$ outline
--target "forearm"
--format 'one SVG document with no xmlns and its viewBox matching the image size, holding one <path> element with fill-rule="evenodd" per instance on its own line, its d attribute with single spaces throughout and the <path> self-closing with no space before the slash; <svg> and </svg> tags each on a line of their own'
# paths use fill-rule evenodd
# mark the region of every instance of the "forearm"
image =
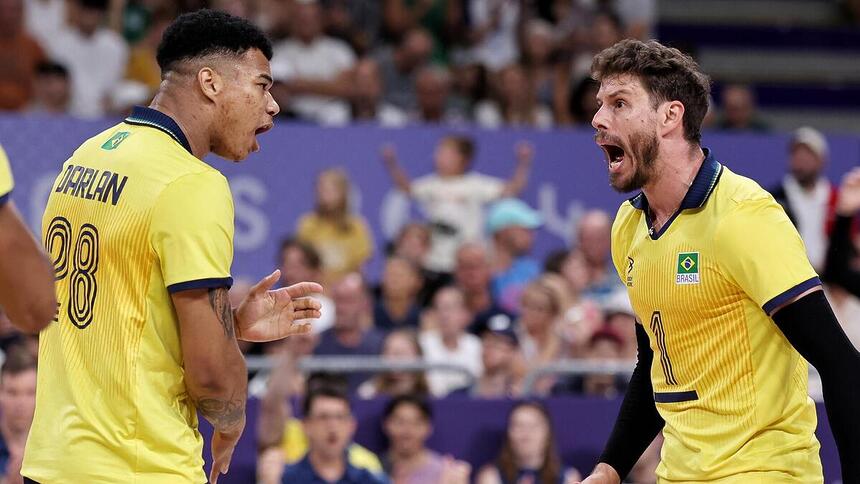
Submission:
<svg viewBox="0 0 860 484">
<path fill-rule="evenodd" d="M 282 441 L 285 426 L 291 415 L 290 407 L 287 401 L 289 397 L 289 388 L 296 371 L 294 358 L 289 354 L 278 356 L 278 361 L 268 379 L 267 391 L 261 402 L 261 409 L 258 424 L 258 445 L 262 449 L 277 445 Z"/>
<path fill-rule="evenodd" d="M 505 186 L 504 193 L 505 196 L 518 196 L 524 189 L 527 184 L 529 175 L 529 164 L 520 162 L 517 166 L 514 174 Z"/>
<path fill-rule="evenodd" d="M 822 291 L 815 291 L 780 309 L 773 316 L 773 320 L 792 345 L 820 373 L 827 414 L 840 456 L 843 482 L 850 483 L 860 483 L 860 462 L 857 458 L 860 453 L 860 414 L 855 410 L 860 397 L 860 355 L 843 331 Z"/>
<path fill-rule="evenodd" d="M 825 281 L 839 285 L 856 296 L 860 297 L 860 272 L 851 269 L 851 259 L 855 253 L 850 233 L 853 217 L 838 215 L 835 220 L 828 247 L 823 277 Z"/>
<path fill-rule="evenodd" d="M 653 398 L 653 389 L 650 377 L 650 370 L 653 354 L 648 343 L 648 337 L 641 325 L 637 324 L 637 337 L 639 348 L 638 360 L 611 435 L 598 462 L 611 466 L 622 480 L 626 477 L 641 455 L 664 426 L 664 421 L 657 411 Z"/>
</svg>

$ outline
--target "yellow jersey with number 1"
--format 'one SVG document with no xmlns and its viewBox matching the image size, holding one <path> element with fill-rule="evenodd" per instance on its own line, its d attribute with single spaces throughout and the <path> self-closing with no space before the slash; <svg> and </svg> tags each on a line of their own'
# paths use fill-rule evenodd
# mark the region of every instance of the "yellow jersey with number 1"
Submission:
<svg viewBox="0 0 860 484">
<path fill-rule="evenodd" d="M 8 199 L 14 187 L 14 184 L 11 170 L 8 159 L 4 150 L 0 146 L 0 206 L 2 206 Z"/>
<path fill-rule="evenodd" d="M 616 270 L 627 288 L 637 318 L 646 329 L 654 355 L 651 372 L 656 408 L 665 421 L 662 460 L 656 472 L 661 483 L 703 482 L 748 484 L 819 483 L 823 481 L 818 442 L 814 434 L 817 422 L 815 408 L 807 393 L 808 364 L 788 342 L 768 314 L 783 303 L 821 283 L 809 263 L 801 239 L 782 208 L 754 182 L 729 171 L 706 150 L 706 158 L 677 213 L 659 232 L 651 231 L 647 199 L 642 193 L 621 205 L 612 230 L 612 255 Z"/>
<path fill-rule="evenodd" d="M 138 108 L 122 123 L 85 142 L 63 166 L 51 192 L 43 220 L 43 240 L 57 271 L 58 318 L 40 336 L 39 363 L 36 410 L 25 453 L 22 474 L 42 484 L 151 483 L 204 483 L 202 444 L 195 408 L 186 391 L 178 322 L 169 294 L 180 290 L 230 286 L 234 208 L 227 181 L 220 173 L 191 154 L 187 139 L 172 118 L 152 109 Z"/>
</svg>

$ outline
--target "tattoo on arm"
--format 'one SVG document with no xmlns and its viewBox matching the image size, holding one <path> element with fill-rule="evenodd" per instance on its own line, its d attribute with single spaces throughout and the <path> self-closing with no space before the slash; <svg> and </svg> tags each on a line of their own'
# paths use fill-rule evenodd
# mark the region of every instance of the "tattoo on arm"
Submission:
<svg viewBox="0 0 860 484">
<path fill-rule="evenodd" d="M 199 412 L 219 431 L 229 430 L 241 423 L 245 415 L 245 399 L 231 397 L 227 399 L 204 397 L 196 402 Z"/>
<path fill-rule="evenodd" d="M 209 289 L 208 293 L 210 304 L 224 330 L 225 336 L 229 338 L 234 338 L 235 332 L 232 307 L 230 303 L 227 288 L 221 288 Z"/>
</svg>

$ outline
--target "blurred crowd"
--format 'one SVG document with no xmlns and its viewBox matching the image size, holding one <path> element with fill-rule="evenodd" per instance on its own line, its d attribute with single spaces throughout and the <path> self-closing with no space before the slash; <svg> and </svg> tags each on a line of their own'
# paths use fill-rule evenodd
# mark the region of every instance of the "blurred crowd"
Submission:
<svg viewBox="0 0 860 484">
<path fill-rule="evenodd" d="M 42 114 L 67 114 L 85 118 L 126 114 L 133 105 L 148 103 L 161 81 L 155 54 L 163 31 L 179 13 L 203 7 L 218 8 L 253 20 L 273 38 L 274 54 L 271 62 L 275 83 L 272 92 L 281 106 L 281 118 L 334 126 L 351 122 L 398 126 L 416 123 L 475 124 L 483 127 L 520 126 L 543 128 L 589 123 L 596 109 L 596 84 L 588 77 L 592 55 L 624 38 L 651 38 L 655 35 L 656 0 L 97 0 L 0 0 L 0 110 Z M 756 113 L 755 92 L 747 85 L 726 85 L 721 90 L 722 107 L 712 109 L 705 125 L 715 129 L 767 129 Z"/>
</svg>

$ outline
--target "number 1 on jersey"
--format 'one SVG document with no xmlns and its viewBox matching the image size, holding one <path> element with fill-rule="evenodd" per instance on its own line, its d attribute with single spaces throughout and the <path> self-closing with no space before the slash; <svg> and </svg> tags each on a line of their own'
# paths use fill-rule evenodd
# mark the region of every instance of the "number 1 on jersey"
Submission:
<svg viewBox="0 0 860 484">
<path fill-rule="evenodd" d="M 660 355 L 661 365 L 664 373 L 665 379 L 667 385 L 678 385 L 666 347 L 665 335 L 662 318 L 660 311 L 654 311 L 652 315 L 650 325 L 655 337 L 656 342 Z"/>
</svg>

